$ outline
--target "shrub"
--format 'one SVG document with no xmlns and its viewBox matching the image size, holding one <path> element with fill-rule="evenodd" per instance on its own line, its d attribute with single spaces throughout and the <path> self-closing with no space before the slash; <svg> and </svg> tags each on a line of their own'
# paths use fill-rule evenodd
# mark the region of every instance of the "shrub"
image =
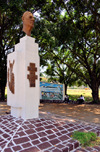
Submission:
<svg viewBox="0 0 100 152">
<path fill-rule="evenodd" d="M 89 146 L 91 143 L 91 141 L 96 141 L 97 137 L 97 135 L 95 133 L 91 132 L 81 132 L 75 131 L 72 136 L 74 140 L 75 139 L 78 140 L 81 144 L 83 147 Z"/>
</svg>

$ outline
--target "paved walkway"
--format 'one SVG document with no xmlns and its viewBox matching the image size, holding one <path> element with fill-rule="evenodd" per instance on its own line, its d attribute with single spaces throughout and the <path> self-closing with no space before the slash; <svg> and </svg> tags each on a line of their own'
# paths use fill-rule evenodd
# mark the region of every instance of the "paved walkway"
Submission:
<svg viewBox="0 0 100 152">
<path fill-rule="evenodd" d="M 86 123 L 86 122 L 68 118 L 67 117 L 54 114 L 50 113 L 51 112 L 40 111 L 40 115 L 38 119 L 32 119 L 25 121 L 24 120 L 19 118 L 19 119 L 13 117 L 9 114 L 10 115 L 1 115 L 0 118 L 0 152 L 49 152 L 100 152 L 100 146 L 96 146 L 92 148 L 87 147 L 86 149 L 82 149 L 79 144 L 76 140 L 72 140 L 71 136 L 72 134 L 75 130 L 80 131 L 91 131 L 96 132 L 99 136 L 100 134 L 100 125 L 98 125 L 91 123 Z"/>
</svg>

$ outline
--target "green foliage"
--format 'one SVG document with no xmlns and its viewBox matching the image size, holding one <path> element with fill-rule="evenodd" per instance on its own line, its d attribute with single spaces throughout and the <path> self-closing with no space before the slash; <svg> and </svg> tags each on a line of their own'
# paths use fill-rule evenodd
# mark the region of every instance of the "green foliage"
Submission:
<svg viewBox="0 0 100 152">
<path fill-rule="evenodd" d="M 40 54 L 44 59 L 47 63 L 48 60 L 52 61 L 52 60 L 60 64 L 66 65 L 70 70 L 76 74 L 78 79 L 79 79 L 90 87 L 92 91 L 93 100 L 95 101 L 99 101 L 98 89 L 100 84 L 100 71 L 99 73 L 100 65 L 100 15 L 99 8 L 100 6 L 99 1 L 90 0 L 88 1 L 83 0 L 81 1 L 72 0 L 66 1 L 68 2 L 58 0 L 57 2 L 55 1 L 49 1 L 43 8 L 41 12 L 41 16 L 44 18 L 43 20 L 46 26 L 45 26 L 43 30 L 47 31 L 47 39 L 40 44 L 41 48 L 43 48 Z M 62 75 L 61 71 L 60 70 L 60 75 Z M 44 39 L 44 37 L 40 36 Z M 57 73 L 58 71 L 58 67 L 57 69 Z M 62 76 L 61 79 L 59 80 L 62 80 Z"/>
<path fill-rule="evenodd" d="M 96 141 L 97 135 L 95 133 L 91 132 L 81 132 L 75 131 L 72 136 L 74 140 L 75 139 L 78 140 L 81 144 L 83 147 L 90 146 L 91 142 L 92 141 Z"/>
</svg>

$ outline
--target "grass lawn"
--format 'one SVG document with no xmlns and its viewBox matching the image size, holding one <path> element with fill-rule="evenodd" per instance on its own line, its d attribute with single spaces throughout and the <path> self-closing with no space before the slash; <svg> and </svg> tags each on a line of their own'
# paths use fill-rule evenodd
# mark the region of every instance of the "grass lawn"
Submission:
<svg viewBox="0 0 100 152">
<path fill-rule="evenodd" d="M 92 93 L 91 89 L 82 89 L 78 88 L 80 89 L 69 89 L 67 90 L 67 94 L 68 94 L 70 99 L 76 101 L 82 93 L 83 97 L 84 96 L 86 102 L 92 101 L 92 94 L 90 93 Z M 100 89 L 99 91 L 99 96 L 100 94 Z"/>
</svg>

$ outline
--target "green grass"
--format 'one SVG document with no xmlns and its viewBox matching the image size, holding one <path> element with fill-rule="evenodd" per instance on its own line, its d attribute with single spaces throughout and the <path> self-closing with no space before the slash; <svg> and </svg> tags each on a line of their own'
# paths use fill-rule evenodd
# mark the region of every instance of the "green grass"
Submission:
<svg viewBox="0 0 100 152">
<path fill-rule="evenodd" d="M 92 97 L 92 93 L 91 89 L 86 89 L 88 90 L 84 89 L 79 89 L 81 88 L 77 89 L 69 89 L 67 90 L 67 94 L 68 94 L 70 99 L 75 101 L 79 98 L 81 94 L 84 96 L 86 102 L 91 102 L 93 100 Z M 100 91 L 99 89 L 99 93 L 100 95 Z"/>
<path fill-rule="evenodd" d="M 7 99 L 7 86 L 5 89 L 5 99 Z"/>
<path fill-rule="evenodd" d="M 98 145 L 99 138 L 98 140 L 99 136 L 98 138 L 97 135 L 95 133 L 91 132 L 80 132 L 76 131 L 72 134 L 72 138 L 78 140 L 80 143 L 82 147 L 88 147 L 86 146 L 92 147 L 90 146 Z"/>
</svg>

